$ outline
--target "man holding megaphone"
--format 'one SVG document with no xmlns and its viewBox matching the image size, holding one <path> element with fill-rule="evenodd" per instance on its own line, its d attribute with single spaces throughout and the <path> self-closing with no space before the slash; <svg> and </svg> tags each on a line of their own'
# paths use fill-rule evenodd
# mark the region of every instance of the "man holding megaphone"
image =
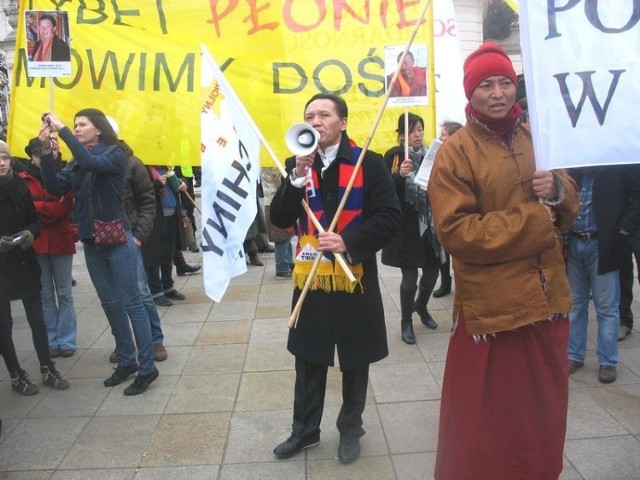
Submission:
<svg viewBox="0 0 640 480">
<path fill-rule="evenodd" d="M 273 450 L 277 458 L 285 459 L 319 442 L 328 367 L 333 365 L 336 345 L 341 370 L 343 403 L 337 421 L 340 438 L 337 457 L 344 464 L 354 462 L 360 454 L 359 438 L 366 433 L 362 427 L 362 415 L 365 405 L 369 365 L 387 356 L 388 352 L 384 314 L 378 279 L 376 252 L 392 239 L 401 223 L 401 214 L 393 182 L 379 154 L 369 151 L 365 152 L 362 162 L 358 162 L 363 151 L 346 135 L 348 108 L 343 99 L 334 94 L 315 94 L 305 105 L 304 122 L 287 134 L 287 143 L 296 155 L 286 160 L 288 177 L 284 179 L 271 204 L 271 220 L 278 227 L 287 228 L 297 224 L 298 238 L 293 275 L 294 287 L 292 305 L 296 305 L 307 280 L 312 277 L 311 286 L 302 303 L 297 327 L 289 330 L 288 349 L 295 357 L 296 377 L 292 435 Z M 352 284 L 343 270 L 335 261 L 334 254 L 343 254 L 356 281 Z M 302 205 L 303 198 L 326 232 L 320 232 L 309 219 Z M 318 254 L 321 258 L 314 276 L 312 268 Z M 347 189 L 353 174 L 355 182 Z M 340 203 L 346 194 L 346 203 Z"/>
</svg>

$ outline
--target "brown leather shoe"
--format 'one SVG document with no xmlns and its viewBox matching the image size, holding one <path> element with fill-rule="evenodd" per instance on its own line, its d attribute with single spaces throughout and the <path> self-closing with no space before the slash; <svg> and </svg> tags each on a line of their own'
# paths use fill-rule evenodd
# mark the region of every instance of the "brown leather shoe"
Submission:
<svg viewBox="0 0 640 480">
<path fill-rule="evenodd" d="M 632 330 L 630 326 L 625 325 L 621 325 L 619 329 L 618 341 L 620 341 L 624 340 L 627 336 L 631 334 Z"/>
<path fill-rule="evenodd" d="M 48 352 L 50 353 L 50 358 L 56 358 L 60 356 L 60 350 L 58 349 L 52 349 Z"/>
<path fill-rule="evenodd" d="M 584 366 L 584 362 L 580 362 L 572 360 L 568 360 L 569 371 L 569 375 L 571 375 L 578 369 L 583 367 Z"/>
<path fill-rule="evenodd" d="M 249 261 L 251 265 L 258 266 L 264 266 L 264 265 L 260 260 L 258 256 L 257 251 L 256 253 L 252 253 L 248 254 Z"/>
<path fill-rule="evenodd" d="M 614 382 L 617 378 L 616 367 L 607 365 L 600 365 L 599 370 L 598 376 L 598 380 L 602 383 L 610 383 Z"/>
<path fill-rule="evenodd" d="M 158 362 L 166 360 L 168 356 L 167 352 L 163 344 L 155 344 L 154 347 L 154 357 L 155 361 L 159 361 Z"/>
<path fill-rule="evenodd" d="M 66 358 L 68 358 L 74 355 L 76 351 L 75 349 L 61 349 L 60 352 L 60 356 Z"/>
</svg>

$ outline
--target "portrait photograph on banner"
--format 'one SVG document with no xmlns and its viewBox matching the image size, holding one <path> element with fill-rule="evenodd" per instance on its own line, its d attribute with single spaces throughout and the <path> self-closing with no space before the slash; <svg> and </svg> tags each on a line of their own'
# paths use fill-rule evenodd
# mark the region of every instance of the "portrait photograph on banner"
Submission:
<svg viewBox="0 0 640 480">
<path fill-rule="evenodd" d="M 420 106 L 428 104 L 428 84 L 427 73 L 429 69 L 429 54 L 427 45 L 414 44 L 399 65 L 405 45 L 386 46 L 384 55 L 385 61 L 386 91 L 390 88 L 392 79 L 398 67 L 399 71 L 396 81 L 389 96 L 388 106 Z"/>
<path fill-rule="evenodd" d="M 28 10 L 24 13 L 27 54 L 27 71 L 29 77 L 66 77 L 71 76 L 71 67 L 70 32 L 68 12 L 62 11 L 50 11 Z"/>
</svg>

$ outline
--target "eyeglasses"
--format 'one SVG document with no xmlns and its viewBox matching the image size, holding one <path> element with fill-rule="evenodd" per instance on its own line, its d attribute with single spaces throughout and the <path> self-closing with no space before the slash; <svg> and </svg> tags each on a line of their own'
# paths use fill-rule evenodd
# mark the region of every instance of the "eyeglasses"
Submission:
<svg viewBox="0 0 640 480">
<path fill-rule="evenodd" d="M 0 161 L 2 161 L 6 163 L 9 163 L 11 161 L 11 157 L 8 155 L 4 154 L 0 154 Z"/>
</svg>

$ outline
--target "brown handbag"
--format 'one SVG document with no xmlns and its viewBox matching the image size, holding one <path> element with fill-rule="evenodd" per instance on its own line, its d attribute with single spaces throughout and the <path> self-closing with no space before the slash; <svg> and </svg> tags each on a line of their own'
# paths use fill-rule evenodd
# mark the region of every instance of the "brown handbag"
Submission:
<svg viewBox="0 0 640 480">
<path fill-rule="evenodd" d="M 123 245 L 127 243 L 127 239 L 123 220 L 117 219 L 109 221 L 105 221 L 94 219 L 93 226 L 94 224 L 94 241 L 95 245 L 106 246 L 110 246 Z"/>
</svg>

